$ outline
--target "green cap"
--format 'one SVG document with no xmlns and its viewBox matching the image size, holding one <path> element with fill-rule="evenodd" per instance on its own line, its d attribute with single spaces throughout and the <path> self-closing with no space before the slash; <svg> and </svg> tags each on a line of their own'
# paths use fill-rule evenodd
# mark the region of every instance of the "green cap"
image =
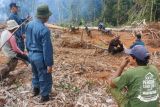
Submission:
<svg viewBox="0 0 160 107">
<path fill-rule="evenodd" d="M 49 9 L 48 5 L 44 4 L 39 6 L 38 5 L 36 16 L 39 17 L 44 18 L 48 17 L 52 15 L 51 11 Z"/>
</svg>

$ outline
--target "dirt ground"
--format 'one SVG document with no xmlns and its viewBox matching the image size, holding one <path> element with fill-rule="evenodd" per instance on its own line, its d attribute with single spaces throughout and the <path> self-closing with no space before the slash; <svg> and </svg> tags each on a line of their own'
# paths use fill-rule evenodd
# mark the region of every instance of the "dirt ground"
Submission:
<svg viewBox="0 0 160 107">
<path fill-rule="evenodd" d="M 109 75 L 111 73 L 116 71 L 120 65 L 122 61 L 123 57 L 127 56 L 126 54 L 122 53 L 113 56 L 106 51 L 98 48 L 96 46 L 107 49 L 109 41 L 114 38 L 108 35 L 104 35 L 100 32 L 96 30 L 91 31 L 92 33 L 92 38 L 88 37 L 85 31 L 80 30 L 77 34 L 72 34 L 68 32 L 59 31 L 55 31 L 56 35 L 53 40 L 54 48 L 54 60 L 55 62 L 53 74 L 53 88 L 51 96 L 51 101 L 43 104 L 39 104 L 38 100 L 40 96 L 32 98 L 31 95 L 31 80 L 32 74 L 20 60 L 19 63 L 15 71 L 11 72 L 9 77 L 4 80 L 0 82 L 0 107 L 5 105 L 5 107 L 114 107 L 118 106 L 110 94 L 109 89 L 107 85 L 106 79 Z M 160 62 L 159 64 L 160 55 L 153 53 L 160 51 L 160 48 L 155 48 L 148 43 L 149 37 L 145 36 L 143 38 L 147 46 L 147 47 L 151 53 L 151 63 L 155 64 L 160 70 Z M 125 32 L 113 32 L 120 35 L 122 41 L 126 47 L 129 47 L 135 40 L 131 33 Z M 0 64 L 2 64 L 7 60 L 1 52 Z M 130 66 L 126 67 L 129 68 Z"/>
</svg>

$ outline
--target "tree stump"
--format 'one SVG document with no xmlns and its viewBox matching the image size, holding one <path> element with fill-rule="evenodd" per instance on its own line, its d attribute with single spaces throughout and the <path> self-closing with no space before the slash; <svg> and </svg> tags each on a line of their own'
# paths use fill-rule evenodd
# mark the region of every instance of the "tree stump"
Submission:
<svg viewBox="0 0 160 107">
<path fill-rule="evenodd" d="M 92 38 L 91 30 L 86 26 L 85 29 L 86 32 L 88 37 Z"/>
<path fill-rule="evenodd" d="M 79 27 L 77 28 L 74 26 L 70 26 L 69 31 L 70 32 L 75 34 L 79 31 Z"/>
</svg>

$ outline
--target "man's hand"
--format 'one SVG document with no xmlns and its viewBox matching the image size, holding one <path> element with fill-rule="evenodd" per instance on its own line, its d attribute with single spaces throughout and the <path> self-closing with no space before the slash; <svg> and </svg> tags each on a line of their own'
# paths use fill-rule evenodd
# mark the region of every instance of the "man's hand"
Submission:
<svg viewBox="0 0 160 107">
<path fill-rule="evenodd" d="M 27 55 L 28 53 L 27 52 L 23 52 L 23 55 Z"/>
<path fill-rule="evenodd" d="M 26 35 L 24 34 L 22 34 L 22 38 L 25 39 L 26 37 Z"/>
<path fill-rule="evenodd" d="M 118 46 L 113 48 L 115 49 L 116 51 L 118 47 Z"/>
<path fill-rule="evenodd" d="M 47 69 L 48 73 L 52 73 L 52 66 L 48 66 Z"/>
<path fill-rule="evenodd" d="M 126 67 L 130 61 L 129 58 L 130 57 L 125 57 L 122 62 L 121 65 L 121 67 Z"/>
</svg>

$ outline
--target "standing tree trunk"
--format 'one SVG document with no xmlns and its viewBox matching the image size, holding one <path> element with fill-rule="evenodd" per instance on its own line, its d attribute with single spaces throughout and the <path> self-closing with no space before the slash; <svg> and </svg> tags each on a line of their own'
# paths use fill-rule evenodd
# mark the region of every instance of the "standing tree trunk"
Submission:
<svg viewBox="0 0 160 107">
<path fill-rule="evenodd" d="M 153 12 L 154 0 L 152 0 L 151 8 L 150 17 L 150 23 L 153 19 Z"/>
<path fill-rule="evenodd" d="M 118 2 L 117 5 L 117 15 L 118 13 L 117 22 L 117 26 L 119 26 L 119 21 L 120 15 L 119 11 L 120 13 L 120 0 L 116 1 Z"/>
</svg>

